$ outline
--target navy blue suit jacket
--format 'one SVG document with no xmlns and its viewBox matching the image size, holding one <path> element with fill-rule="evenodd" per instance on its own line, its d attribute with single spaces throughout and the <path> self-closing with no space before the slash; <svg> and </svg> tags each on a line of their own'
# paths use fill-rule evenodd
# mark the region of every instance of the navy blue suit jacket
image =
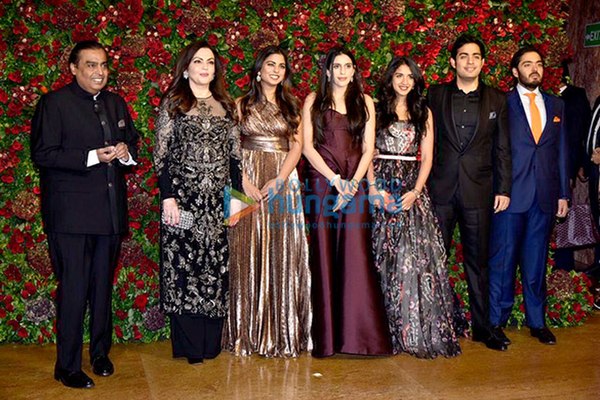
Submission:
<svg viewBox="0 0 600 400">
<path fill-rule="evenodd" d="M 535 143 L 518 91 L 514 89 L 508 95 L 508 124 L 511 137 L 512 161 L 512 191 L 510 204 L 506 212 L 518 213 L 528 211 L 536 197 L 541 210 L 546 213 L 556 213 L 559 198 L 570 199 L 570 192 L 568 170 L 568 140 L 565 122 L 564 105 L 562 100 L 554 96 L 543 93 L 547 120 L 539 142 Z"/>
</svg>

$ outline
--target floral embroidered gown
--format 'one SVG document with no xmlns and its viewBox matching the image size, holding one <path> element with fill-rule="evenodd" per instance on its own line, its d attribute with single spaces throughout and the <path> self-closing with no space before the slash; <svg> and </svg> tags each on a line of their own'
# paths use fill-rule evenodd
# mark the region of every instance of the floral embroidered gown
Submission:
<svg viewBox="0 0 600 400">
<path fill-rule="evenodd" d="M 421 358 L 434 358 L 440 355 L 450 357 L 460 354 L 460 347 L 453 326 L 453 297 L 446 270 L 446 258 L 442 239 L 426 188 L 410 210 L 392 214 L 379 209 L 374 214 L 375 223 L 372 233 L 376 268 L 380 274 L 380 281 L 388 317 L 394 353 L 406 352 Z M 397 198 L 414 188 L 419 172 L 420 165 L 419 161 L 395 160 L 374 158 L 375 176 L 379 185 L 384 186 Z M 418 145 L 415 141 L 415 130 L 412 124 L 400 121 L 393 124 L 375 139 L 379 154 L 417 156 Z"/>
<path fill-rule="evenodd" d="M 229 251 L 226 227 L 224 223 L 224 189 L 234 181 L 235 186 L 240 187 L 240 149 L 238 127 L 219 102 L 211 97 L 201 101 L 185 115 L 179 114 L 172 118 L 168 115 L 164 103 L 161 107 L 156 125 L 156 146 L 154 152 L 154 159 L 162 199 L 175 198 L 180 211 L 191 213 L 193 222 L 190 229 L 174 227 L 161 223 L 160 246 L 160 272 L 161 306 L 171 318 L 171 336 L 174 357 L 203 358 L 213 358 L 220 352 L 223 320 L 228 310 L 228 265 Z"/>
</svg>

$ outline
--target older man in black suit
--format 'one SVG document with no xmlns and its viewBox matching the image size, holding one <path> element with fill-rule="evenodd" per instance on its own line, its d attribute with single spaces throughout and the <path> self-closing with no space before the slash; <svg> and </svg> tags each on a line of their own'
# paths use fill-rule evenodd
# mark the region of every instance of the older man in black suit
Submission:
<svg viewBox="0 0 600 400">
<path fill-rule="evenodd" d="M 88 303 L 90 308 L 90 356 L 93 372 L 101 376 L 111 375 L 115 369 L 108 357 L 112 336 L 111 303 L 112 281 L 122 236 L 127 230 L 127 190 L 124 175 L 127 165 L 135 164 L 138 136 L 124 100 L 118 95 L 105 91 L 109 71 L 106 51 L 98 42 L 87 41 L 76 44 L 69 56 L 69 68 L 75 79 L 69 85 L 43 96 L 37 106 L 32 122 L 31 150 L 34 163 L 39 167 L 42 193 L 42 215 L 48 238 L 50 254 L 58 283 L 57 298 L 57 358 L 54 377 L 66 386 L 78 388 L 94 387 L 94 381 L 81 370 L 82 354 L 83 319 Z"/>
<path fill-rule="evenodd" d="M 472 317 L 473 339 L 484 342 L 489 349 L 507 350 L 508 340 L 499 327 L 490 327 L 488 321 L 488 256 L 490 221 L 492 209 L 496 212 L 505 210 L 510 202 L 511 178 L 511 166 L 510 141 L 507 129 L 507 112 L 505 94 L 484 84 L 479 79 L 485 56 L 485 46 L 480 40 L 469 35 L 462 35 L 456 40 L 451 51 L 450 63 L 456 70 L 456 79 L 450 84 L 431 86 L 428 95 L 429 105 L 433 113 L 435 125 L 435 154 L 432 172 L 428 182 L 429 192 L 440 223 L 446 250 L 450 249 L 453 232 L 457 223 L 460 230 Z"/>
</svg>

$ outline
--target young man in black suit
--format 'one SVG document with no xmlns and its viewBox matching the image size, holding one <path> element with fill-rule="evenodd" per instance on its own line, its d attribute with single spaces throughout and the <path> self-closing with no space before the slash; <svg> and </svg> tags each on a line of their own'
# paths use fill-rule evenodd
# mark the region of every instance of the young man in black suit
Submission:
<svg viewBox="0 0 600 400">
<path fill-rule="evenodd" d="M 87 41 L 76 44 L 69 56 L 69 68 L 74 77 L 73 83 L 41 97 L 32 120 L 31 149 L 33 162 L 39 167 L 42 195 L 42 215 L 48 239 L 50 254 L 58 284 L 57 297 L 57 358 L 54 377 L 67 387 L 90 388 L 95 384 L 81 369 L 83 320 L 88 303 L 90 308 L 90 357 L 93 373 L 102 376 L 110 376 L 115 369 L 108 356 L 112 338 L 111 302 L 112 282 L 122 236 L 127 230 L 127 190 L 124 175 L 128 165 L 135 164 L 138 136 L 124 100 L 119 96 L 104 90 L 108 77 L 108 58 L 105 50 L 98 42 Z"/>
<path fill-rule="evenodd" d="M 428 183 L 428 187 L 441 228 L 446 250 L 450 249 L 453 232 L 457 223 L 460 230 L 472 317 L 473 340 L 484 342 L 489 349 L 506 350 L 509 342 L 500 327 L 490 327 L 488 320 L 488 257 L 490 220 L 492 212 L 500 212 L 508 207 L 510 200 L 511 178 L 511 165 L 510 142 L 507 126 L 506 99 L 503 93 L 486 85 L 479 80 L 485 57 L 485 45 L 478 39 L 469 35 L 462 35 L 456 40 L 451 51 L 450 63 L 456 71 L 456 79 L 448 84 L 431 86 L 428 93 L 429 106 L 433 113 L 435 125 L 435 154 L 433 168 Z"/>
</svg>

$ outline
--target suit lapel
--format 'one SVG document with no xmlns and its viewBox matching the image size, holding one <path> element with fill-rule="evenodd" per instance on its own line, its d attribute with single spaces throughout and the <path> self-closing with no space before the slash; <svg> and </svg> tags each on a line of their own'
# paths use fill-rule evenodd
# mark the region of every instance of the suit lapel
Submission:
<svg viewBox="0 0 600 400">
<path fill-rule="evenodd" d="M 509 106 L 513 111 L 516 116 L 521 120 L 519 124 L 525 126 L 528 133 L 529 138 L 535 145 L 535 141 L 528 121 L 525 113 L 524 106 L 521 100 L 518 92 L 515 87 L 509 95 L 508 100 Z"/>
<path fill-rule="evenodd" d="M 468 148 L 475 138 L 478 133 L 487 129 L 487 125 L 489 118 L 489 108 L 490 110 L 489 102 L 489 98 L 488 93 L 484 84 L 480 82 L 480 92 L 479 94 L 480 98 L 478 104 L 478 117 L 474 131 L 474 132 L 465 148 Z"/>
<path fill-rule="evenodd" d="M 442 103 L 444 108 L 443 113 L 444 119 L 444 123 L 447 128 L 448 134 L 448 139 L 456 149 L 460 152 L 460 148 L 459 144 L 460 142 L 456 128 L 454 117 L 452 99 L 452 88 L 450 85 L 446 85 L 443 92 L 443 96 Z"/>
<path fill-rule="evenodd" d="M 542 92 L 542 99 L 543 97 L 546 113 L 546 123 L 543 130 L 538 144 L 540 144 L 544 141 L 548 139 L 549 135 L 547 132 L 551 128 L 554 123 L 554 106 L 553 108 L 554 103 L 548 95 Z"/>
</svg>

